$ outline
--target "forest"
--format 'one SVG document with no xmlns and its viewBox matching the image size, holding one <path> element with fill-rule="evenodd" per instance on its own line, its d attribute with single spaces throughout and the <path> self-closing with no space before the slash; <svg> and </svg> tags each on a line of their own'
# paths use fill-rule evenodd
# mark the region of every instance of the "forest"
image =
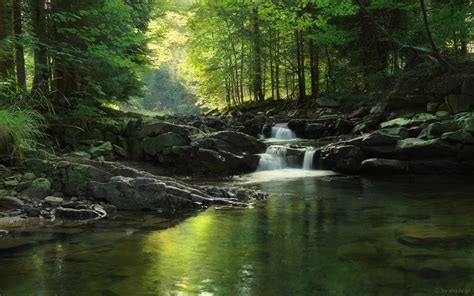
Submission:
<svg viewBox="0 0 474 296">
<path fill-rule="evenodd" d="M 474 1 L 467 0 L 0 0 L 0 295 L 16 295 L 201 295 L 395 295 L 472 294 L 474 279 L 473 191 L 474 153 Z"/>
</svg>

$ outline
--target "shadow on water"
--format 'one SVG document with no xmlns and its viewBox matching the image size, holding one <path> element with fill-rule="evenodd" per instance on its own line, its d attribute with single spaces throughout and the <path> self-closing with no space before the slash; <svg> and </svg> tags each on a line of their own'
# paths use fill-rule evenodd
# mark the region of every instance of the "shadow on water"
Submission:
<svg viewBox="0 0 474 296">
<path fill-rule="evenodd" d="M 432 294 L 443 289 L 473 289 L 474 186 L 469 179 L 440 177 L 406 177 L 363 178 L 322 175 L 293 178 L 277 177 L 273 180 L 250 182 L 244 177 L 225 184 L 243 184 L 269 191 L 271 199 L 249 210 L 223 211 L 211 209 L 178 223 L 146 217 L 134 222 L 135 216 L 122 223 L 106 221 L 85 227 L 86 231 L 9 253 L 0 253 L 0 293 L 18 295 L 66 295 L 74 291 L 74 295 L 158 295 L 178 293 L 217 295 L 387 295 Z"/>
</svg>

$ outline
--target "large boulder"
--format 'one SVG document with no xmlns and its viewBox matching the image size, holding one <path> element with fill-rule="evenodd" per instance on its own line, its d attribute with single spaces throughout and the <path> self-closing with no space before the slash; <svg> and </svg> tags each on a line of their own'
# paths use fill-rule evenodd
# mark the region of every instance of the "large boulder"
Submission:
<svg viewBox="0 0 474 296">
<path fill-rule="evenodd" d="M 179 135 L 185 137 L 187 137 L 191 135 L 200 133 L 199 129 L 191 126 L 186 126 L 173 124 L 168 122 L 152 122 L 144 125 L 139 134 L 139 138 L 154 137 L 162 134 L 171 132 Z"/>
<path fill-rule="evenodd" d="M 246 134 L 238 132 L 232 131 L 220 131 L 222 132 L 211 133 L 197 139 L 198 140 L 207 138 L 216 139 L 223 142 L 227 144 L 230 150 L 225 150 L 227 151 L 236 154 L 246 153 L 251 154 L 263 153 L 266 149 L 266 145 L 255 138 Z"/>
<path fill-rule="evenodd" d="M 418 137 L 420 138 L 427 139 L 431 139 L 439 137 L 444 133 L 452 132 L 456 131 L 460 129 L 460 125 L 459 122 L 454 121 L 450 120 L 444 120 L 446 121 L 442 121 L 429 124 L 425 129 L 423 129 Z"/>
<path fill-rule="evenodd" d="M 25 203 L 21 200 L 15 197 L 3 196 L 4 197 L 0 197 L 0 209 L 18 209 L 23 208 L 24 204 Z"/>
<path fill-rule="evenodd" d="M 22 194 L 29 197 L 34 198 L 43 198 L 49 195 L 51 191 L 51 187 L 52 185 L 50 181 L 48 179 L 44 178 L 39 178 L 34 180 L 33 180 L 26 189 L 22 191 Z"/>
<path fill-rule="evenodd" d="M 459 131 L 449 132 L 443 133 L 440 138 L 449 142 L 459 143 L 466 144 L 474 144 L 474 138 L 471 133 L 465 130 L 457 130 Z"/>
<path fill-rule="evenodd" d="M 106 157 L 111 157 L 113 150 L 113 146 L 110 141 L 104 142 L 101 141 L 94 143 L 88 152 L 91 158 Z"/>
<path fill-rule="evenodd" d="M 382 172 L 395 173 L 403 173 L 408 171 L 408 162 L 399 160 L 389 159 L 372 158 L 362 161 L 361 166 L 363 172 L 368 173 L 378 173 Z"/>
<path fill-rule="evenodd" d="M 464 80 L 462 85 L 462 89 L 461 91 L 463 95 L 468 95 L 474 97 L 474 77 L 469 77 Z"/>
<path fill-rule="evenodd" d="M 423 95 L 417 94 L 413 94 L 415 95 L 406 95 L 402 96 L 392 95 L 388 96 L 386 104 L 386 108 L 389 110 L 398 109 L 404 108 L 408 106 L 412 107 L 415 106 L 426 106 L 428 102 L 431 102 L 435 100 L 432 96 L 424 94 Z"/>
<path fill-rule="evenodd" d="M 142 178 L 130 178 L 118 176 L 112 178 L 107 182 L 102 183 L 93 181 L 89 183 L 90 194 L 95 198 L 106 200 L 118 208 L 124 210 L 136 210 L 147 209 L 158 210 L 166 212 L 174 212 L 181 209 L 197 208 L 204 204 L 211 204 L 215 199 L 204 191 L 165 179 L 140 177 Z"/>
<path fill-rule="evenodd" d="M 78 209 L 68 208 L 58 207 L 54 213 L 56 218 L 70 220 L 97 220 L 106 217 L 107 214 L 106 211 L 99 207 L 95 207 L 91 209 Z"/>
<path fill-rule="evenodd" d="M 474 96 L 466 95 L 460 95 L 456 94 L 454 95 L 450 95 L 446 97 L 446 103 L 448 106 L 451 112 L 454 113 L 466 112 L 470 110 L 472 105 L 474 105 Z"/>
<path fill-rule="evenodd" d="M 364 154 L 360 148 L 356 146 L 351 145 L 339 144 L 332 144 L 334 145 L 329 145 L 321 149 L 320 154 L 320 166 L 324 169 L 328 169 L 348 173 L 355 173 L 359 171 L 362 160 L 364 160 Z"/>
<path fill-rule="evenodd" d="M 202 175 L 220 175 L 218 176 L 232 175 L 252 172 L 256 170 L 259 160 L 259 156 L 251 154 L 238 155 L 225 151 L 217 151 L 209 149 L 199 149 L 196 155 L 193 156 L 190 160 L 189 167 L 194 173 Z"/>
<path fill-rule="evenodd" d="M 378 130 L 364 137 L 361 142 L 361 145 L 366 146 L 375 146 L 390 145 L 395 144 L 399 139 L 400 141 L 401 137 L 397 135 L 390 134 L 383 130 Z"/>
<path fill-rule="evenodd" d="M 144 151 L 147 155 L 154 156 L 161 153 L 169 153 L 172 151 L 172 147 L 177 146 L 185 146 L 190 143 L 190 139 L 188 137 L 182 136 L 176 133 L 172 132 L 168 132 L 154 137 L 147 137 L 143 139 L 142 147 Z"/>
<path fill-rule="evenodd" d="M 440 157 L 455 156 L 457 151 L 456 152 L 456 147 L 443 140 L 438 139 L 428 140 L 424 140 L 417 138 L 406 138 L 408 139 L 399 140 L 396 145 L 396 152 L 400 154 L 402 157 L 426 159 Z"/>
<path fill-rule="evenodd" d="M 304 133 L 307 138 L 315 139 L 319 138 L 323 136 L 325 131 L 324 124 L 322 123 L 311 123 L 307 125 Z"/>
<path fill-rule="evenodd" d="M 299 137 L 304 137 L 307 124 L 307 121 L 304 119 L 293 119 L 288 122 L 288 128 L 289 128 Z"/>
</svg>

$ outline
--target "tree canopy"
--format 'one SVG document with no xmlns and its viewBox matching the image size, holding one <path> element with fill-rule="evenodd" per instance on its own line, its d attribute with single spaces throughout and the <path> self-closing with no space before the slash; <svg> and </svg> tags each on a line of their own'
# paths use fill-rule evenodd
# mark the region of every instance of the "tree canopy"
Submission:
<svg viewBox="0 0 474 296">
<path fill-rule="evenodd" d="M 321 0 L 222 1 L 202 0 L 198 1 L 134 0 L 0 0 L 0 99 L 18 104 L 29 98 L 28 105 L 37 104 L 51 112 L 56 108 L 71 110 L 80 106 L 95 106 L 106 103 L 134 102 L 135 107 L 156 111 L 196 112 L 195 104 L 222 106 L 235 106 L 250 101 L 259 101 L 271 99 L 308 100 L 324 96 L 364 95 L 379 91 L 388 85 L 405 70 L 423 66 L 439 64 L 448 70 L 455 70 L 455 64 L 471 59 L 473 54 L 473 2 L 464 0 L 339 0 L 335 1 Z"/>
</svg>

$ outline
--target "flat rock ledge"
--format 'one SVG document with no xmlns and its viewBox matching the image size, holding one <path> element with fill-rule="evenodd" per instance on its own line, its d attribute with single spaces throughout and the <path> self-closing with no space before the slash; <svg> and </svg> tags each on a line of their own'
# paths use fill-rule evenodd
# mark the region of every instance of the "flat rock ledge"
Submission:
<svg viewBox="0 0 474 296">
<path fill-rule="evenodd" d="M 119 210 L 153 210 L 164 213 L 172 213 L 189 210 L 206 208 L 213 205 L 237 208 L 247 208 L 257 201 L 267 199 L 267 193 L 236 187 L 199 186 L 188 184 L 170 177 L 158 176 L 132 168 L 117 162 L 98 161 L 69 157 L 60 157 L 44 154 L 39 157 L 35 152 L 35 156 L 26 160 L 26 170 L 51 182 L 51 188 L 67 196 L 85 197 L 96 201 L 112 205 Z M 80 213 L 65 213 L 61 216 L 81 216 Z"/>
</svg>

